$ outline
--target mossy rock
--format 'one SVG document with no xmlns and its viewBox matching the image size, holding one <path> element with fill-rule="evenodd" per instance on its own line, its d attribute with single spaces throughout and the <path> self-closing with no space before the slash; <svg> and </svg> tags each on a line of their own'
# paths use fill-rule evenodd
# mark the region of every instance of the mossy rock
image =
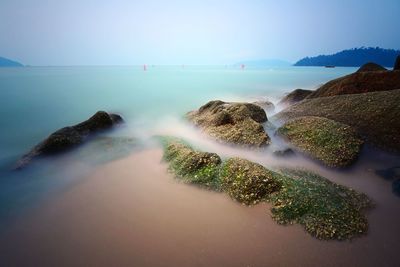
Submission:
<svg viewBox="0 0 400 267">
<path fill-rule="evenodd" d="M 221 164 L 221 160 L 216 154 L 196 151 L 183 141 L 176 139 L 164 138 L 164 159 L 169 163 L 170 169 L 179 178 L 188 183 L 200 185 L 213 190 L 226 192 L 232 198 L 246 205 L 253 205 L 262 201 L 266 201 L 272 204 L 272 218 L 281 224 L 287 224 L 298 223 L 304 226 L 306 231 L 316 238 L 323 239 L 335 239 L 340 240 L 352 238 L 366 233 L 368 229 L 368 223 L 363 211 L 372 207 L 372 203 L 367 196 L 345 187 L 334 183 L 318 175 L 301 170 L 282 169 L 277 172 L 269 170 L 261 165 L 244 159 L 236 158 L 229 158 Z"/>
<path fill-rule="evenodd" d="M 247 205 L 252 205 L 264 200 L 272 193 L 280 189 L 280 182 L 277 181 L 275 177 L 275 173 L 265 168 L 259 164 L 243 159 L 237 158 L 231 158 L 224 162 L 221 171 L 220 178 L 222 190 L 229 194 L 234 199 Z"/>
<path fill-rule="evenodd" d="M 314 91 L 310 90 L 302 89 L 296 89 L 284 96 L 282 99 L 279 103 L 281 105 L 286 106 L 291 105 L 295 103 L 299 102 L 303 100 Z"/>
<path fill-rule="evenodd" d="M 363 141 L 352 127 L 332 120 L 320 117 L 307 116 L 294 119 L 286 123 L 278 129 L 277 133 L 286 139 L 300 150 L 313 158 L 319 160 L 326 165 L 332 167 L 343 167 L 351 165 L 358 157 L 363 143 Z"/>
<path fill-rule="evenodd" d="M 399 133 L 400 125 L 400 89 L 398 90 L 384 91 L 359 94 L 351 94 L 328 97 L 324 97 L 309 99 L 308 98 L 280 112 L 273 117 L 273 121 L 286 122 L 294 118 L 306 116 L 314 116 L 323 117 L 352 126 L 358 133 L 364 137 L 366 142 L 387 151 L 400 153 L 400 137 Z"/>
<path fill-rule="evenodd" d="M 267 117 L 265 112 L 259 105 L 248 103 L 239 103 L 225 102 L 218 100 L 211 101 L 199 108 L 198 110 L 187 113 L 187 119 L 200 128 L 206 133 L 218 141 L 225 142 L 242 146 L 253 147 L 261 147 L 269 144 L 271 140 L 260 123 L 267 122 Z"/>
<path fill-rule="evenodd" d="M 283 169 L 280 176 L 275 176 L 282 184 L 281 190 L 272 195 L 269 200 L 273 203 L 272 213 L 275 220 L 281 224 L 285 224 L 298 223 L 304 225 L 306 231 L 318 239 L 335 239 L 340 240 L 349 239 L 366 233 L 368 229 L 368 221 L 363 212 L 373 206 L 371 200 L 364 194 L 360 193 L 348 188 L 334 183 L 318 175 L 302 170 L 295 170 Z"/>
<path fill-rule="evenodd" d="M 195 184 L 212 189 L 219 190 L 219 169 L 221 162 L 220 157 L 214 153 L 202 152 L 194 150 L 191 146 L 178 139 L 169 138 L 163 140 L 164 150 L 164 160 L 168 162 L 170 170 L 175 173 L 176 176 L 185 182 Z"/>
</svg>

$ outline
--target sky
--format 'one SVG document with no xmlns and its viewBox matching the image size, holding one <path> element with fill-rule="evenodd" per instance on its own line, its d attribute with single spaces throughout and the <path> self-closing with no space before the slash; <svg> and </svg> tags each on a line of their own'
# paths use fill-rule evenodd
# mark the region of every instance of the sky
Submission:
<svg viewBox="0 0 400 267">
<path fill-rule="evenodd" d="M 400 49 L 400 0 L 336 0 L 332 1 L 312 0 L 284 0 L 276 1 L 262 0 L 203 0 L 199 1 L 157 0 L 114 0 L 110 1 L 96 0 L 0 0 L 0 56 L 16 60 L 28 65 L 121 65 L 144 64 L 229 64 L 244 60 L 267 59 L 281 59 L 294 62 L 305 56 L 334 53 L 341 50 L 355 47 L 366 46 Z"/>
</svg>

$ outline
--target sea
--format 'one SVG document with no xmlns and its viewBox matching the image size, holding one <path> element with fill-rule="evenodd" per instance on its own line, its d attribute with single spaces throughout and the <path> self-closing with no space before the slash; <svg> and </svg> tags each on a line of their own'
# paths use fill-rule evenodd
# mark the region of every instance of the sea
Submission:
<svg viewBox="0 0 400 267">
<path fill-rule="evenodd" d="M 331 170 L 301 155 L 291 158 L 277 159 L 268 151 L 256 152 L 220 144 L 213 141 L 185 121 L 184 114 L 212 100 L 253 102 L 267 100 L 276 104 L 275 111 L 267 112 L 267 118 L 280 110 L 279 101 L 284 95 L 297 88 L 315 89 L 328 81 L 354 72 L 357 68 L 291 67 L 241 69 L 235 66 L 148 65 L 144 66 L 80 66 L 0 68 L 0 221 L 0 266 L 378 266 L 396 266 L 397 249 L 400 241 L 400 198 L 391 193 L 391 183 L 375 175 L 374 170 L 398 164 L 400 158 L 367 147 L 356 166 L 344 171 Z M 267 167 L 279 165 L 305 167 L 336 182 L 366 193 L 377 203 L 376 208 L 369 213 L 370 233 L 353 241 L 321 241 L 311 237 L 299 225 L 287 226 L 277 225 L 270 217 L 268 203 L 246 208 L 223 195 L 177 182 L 162 160 L 162 151 L 154 136 L 169 135 L 184 138 L 201 150 L 219 153 L 222 157 L 241 156 L 260 163 Z M 100 110 L 120 114 L 126 122 L 114 130 L 94 136 L 84 145 L 65 154 L 37 160 L 22 170 L 13 170 L 18 159 L 57 129 L 76 124 L 88 118 Z"/>
</svg>

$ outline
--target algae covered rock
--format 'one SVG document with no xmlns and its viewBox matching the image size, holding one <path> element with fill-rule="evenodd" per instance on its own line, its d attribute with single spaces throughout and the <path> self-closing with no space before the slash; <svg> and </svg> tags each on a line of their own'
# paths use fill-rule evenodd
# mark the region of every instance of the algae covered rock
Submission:
<svg viewBox="0 0 400 267">
<path fill-rule="evenodd" d="M 366 233 L 368 229 L 368 222 L 364 212 L 373 206 L 372 202 L 365 194 L 359 193 L 349 188 L 334 183 L 325 178 L 313 173 L 301 170 L 295 170 L 283 169 L 280 176 L 275 176 L 282 184 L 282 189 L 272 195 L 269 200 L 274 205 L 272 209 L 272 216 L 278 223 L 283 224 L 297 223 L 302 224 L 307 232 L 319 239 L 336 239 L 338 240 L 349 239 Z"/>
<path fill-rule="evenodd" d="M 247 205 L 255 204 L 263 200 L 272 193 L 280 189 L 280 182 L 276 180 L 275 173 L 265 168 L 259 164 L 244 159 L 236 158 L 229 158 L 222 166 L 220 177 L 221 186 L 222 190 L 226 192 L 234 199 Z"/>
<path fill-rule="evenodd" d="M 37 145 L 29 152 L 22 157 L 16 164 L 15 169 L 21 169 L 31 162 L 35 158 L 41 156 L 48 156 L 67 151 L 83 143 L 87 138 L 89 136 L 95 133 L 112 128 L 114 126 L 123 122 L 122 116 L 115 114 L 109 114 L 103 111 L 99 111 L 87 120 L 75 125 L 62 128 L 53 133 L 43 141 Z"/>
<path fill-rule="evenodd" d="M 366 142 L 387 151 L 400 153 L 400 137 L 399 133 L 400 125 L 400 90 L 387 91 L 358 94 L 352 94 L 336 96 L 307 99 L 288 108 L 273 116 L 273 120 L 282 122 L 286 122 L 291 119 L 306 116 L 314 116 L 323 117 L 352 126 L 358 133 L 364 137 Z"/>
<path fill-rule="evenodd" d="M 306 231 L 315 237 L 321 239 L 349 239 L 365 233 L 368 228 L 368 223 L 364 213 L 366 209 L 372 207 L 372 202 L 367 196 L 345 187 L 334 183 L 318 175 L 301 170 L 283 169 L 276 171 L 269 170 L 261 165 L 245 159 L 231 158 L 221 163 L 219 156 L 213 153 L 201 152 L 195 150 L 182 141 L 174 138 L 163 138 L 164 158 L 169 164 L 169 169 L 174 172 L 176 176 L 186 182 L 203 186 L 207 188 L 227 193 L 230 197 L 246 205 L 252 205 L 262 201 L 270 202 L 272 206 L 272 218 L 281 224 L 299 223 L 304 226 Z"/>
<path fill-rule="evenodd" d="M 229 103 L 217 100 L 215 101 L 211 101 L 204 105 L 198 110 L 190 112 L 187 115 L 188 120 L 204 130 L 209 135 L 217 140 L 233 144 L 254 147 L 261 147 L 269 144 L 271 140 L 260 123 L 267 122 L 267 117 L 265 112 L 260 106 L 249 103 Z"/>
<path fill-rule="evenodd" d="M 176 176 L 185 182 L 195 184 L 217 190 L 219 189 L 219 169 L 221 162 L 220 157 L 214 153 L 202 152 L 194 150 L 192 147 L 180 140 L 173 138 L 167 138 L 163 140 L 164 150 L 164 160 L 168 162 L 170 170 L 175 173 Z"/>
<path fill-rule="evenodd" d="M 357 158 L 360 152 L 363 141 L 352 127 L 326 118 L 308 116 L 310 117 L 301 117 L 288 122 L 278 129 L 277 133 L 282 136 L 301 151 L 331 167 L 344 167 L 353 163 Z"/>
<path fill-rule="evenodd" d="M 362 72 L 379 71 L 386 71 L 386 69 L 380 65 L 377 64 L 372 62 L 369 62 L 365 64 L 358 69 L 357 72 Z"/>
</svg>

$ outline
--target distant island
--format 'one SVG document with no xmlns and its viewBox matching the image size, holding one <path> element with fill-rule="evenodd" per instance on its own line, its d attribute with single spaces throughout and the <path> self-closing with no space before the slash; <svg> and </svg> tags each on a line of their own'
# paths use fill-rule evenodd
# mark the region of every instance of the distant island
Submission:
<svg viewBox="0 0 400 267">
<path fill-rule="evenodd" d="M 392 67 L 393 66 L 397 56 L 400 55 L 400 50 L 389 49 L 385 49 L 377 47 L 374 48 L 370 47 L 362 47 L 342 51 L 331 55 L 321 55 L 313 57 L 306 57 L 300 60 L 293 65 L 296 66 L 336 66 L 353 67 L 357 67 L 361 66 L 367 62 L 374 62 L 381 65 L 388 67 Z"/>
<path fill-rule="evenodd" d="M 23 67 L 23 64 L 20 63 L 3 57 L 0 57 L 0 67 Z"/>
</svg>

